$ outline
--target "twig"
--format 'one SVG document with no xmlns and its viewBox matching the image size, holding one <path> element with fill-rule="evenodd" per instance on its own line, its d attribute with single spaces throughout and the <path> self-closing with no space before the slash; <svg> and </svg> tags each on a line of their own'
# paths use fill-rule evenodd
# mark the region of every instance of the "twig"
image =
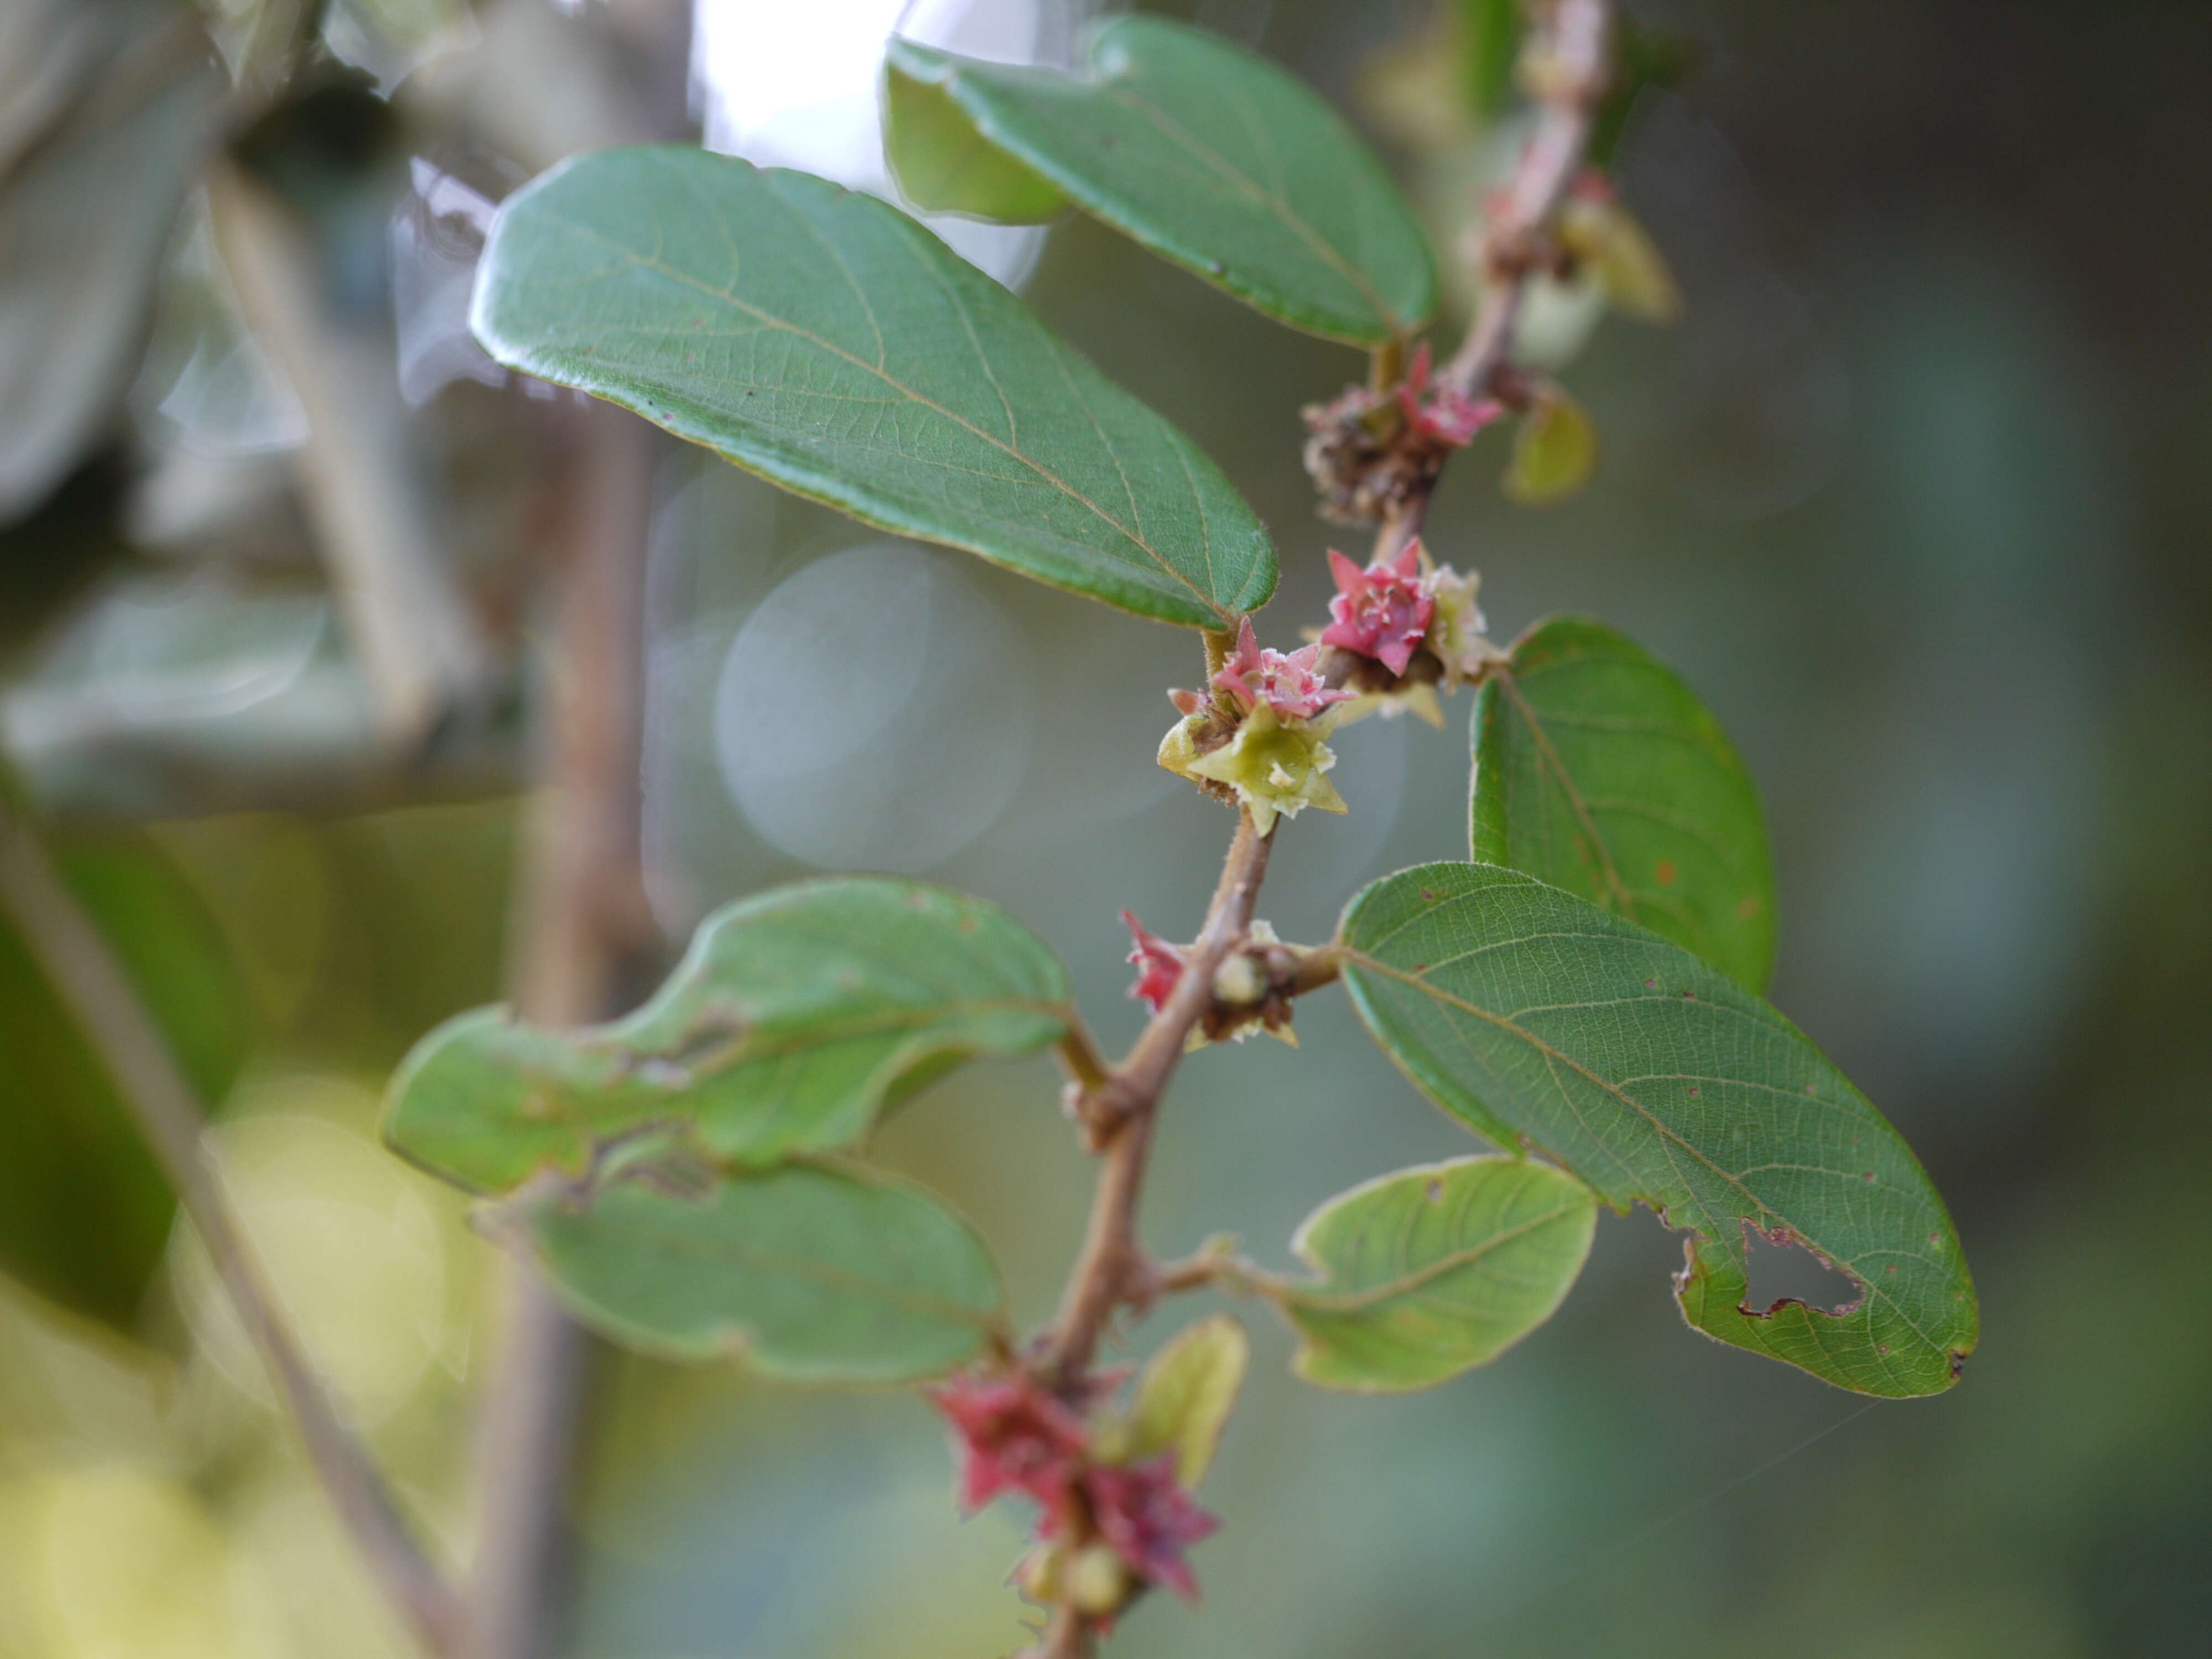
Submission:
<svg viewBox="0 0 2212 1659">
<path fill-rule="evenodd" d="M 1179 982 L 1121 1064 L 1097 1084 L 1082 1083 L 1075 1104 L 1103 1156 L 1086 1236 L 1044 1351 L 1043 1370 L 1064 1392 L 1079 1391 L 1107 1325 L 1119 1307 L 1206 1284 L 1239 1281 L 1262 1287 L 1227 1257 L 1205 1255 L 1162 1267 L 1148 1264 L 1136 1241 L 1135 1218 L 1160 1097 L 1189 1033 L 1211 1004 L 1217 969 L 1248 933 L 1271 841 L 1256 834 L 1248 813 L 1242 817 L 1202 932 L 1188 951 Z M 1549 0 L 1523 64 L 1541 108 L 1535 131 L 1491 216 L 1483 246 L 1486 283 L 1468 335 L 1438 380 L 1466 396 L 1488 391 L 1510 371 L 1509 351 L 1529 275 L 1540 263 L 1545 234 L 1583 161 L 1597 102 L 1605 90 L 1610 0 Z M 1036 1659 L 1085 1659 L 1094 1648 L 1095 1621 L 1062 1602 L 1032 1654 Z M 1384 520 L 1374 549 L 1376 561 L 1395 557 L 1419 531 L 1437 480 L 1433 474 Z M 1302 968 L 1292 994 L 1317 988 L 1338 976 L 1334 952 L 1315 951 Z M 1218 666 L 1226 636 L 1206 636 L 1209 677 Z M 1398 364 L 1378 356 L 1376 380 L 1394 379 Z"/>
<path fill-rule="evenodd" d="M 63 883 L 28 829 L 0 800 L 0 900 L 118 1089 L 119 1097 L 165 1171 L 277 1386 L 314 1468 L 368 1567 L 416 1641 L 431 1655 L 457 1654 L 461 1620 L 459 1598 L 416 1540 L 362 1443 L 343 1420 L 299 1346 L 234 1219 L 202 1144 L 206 1123 L 200 1104 L 101 935 Z"/>
<path fill-rule="evenodd" d="M 282 368 L 306 415 L 307 438 L 296 457 L 299 489 L 337 599 L 354 656 L 375 696 L 383 737 L 397 749 L 417 748 L 454 706 L 480 694 L 489 678 L 490 661 L 472 614 L 443 560 L 406 451 L 406 412 L 392 372 L 388 343 L 360 337 L 331 317 L 320 295 L 313 250 L 276 199 L 228 159 L 218 159 L 205 175 L 210 209 L 219 249 L 248 323 Z"/>
<path fill-rule="evenodd" d="M 513 981 L 518 1010 L 532 1022 L 579 1025 L 609 1016 L 622 999 L 626 970 L 653 939 L 639 874 L 639 741 L 643 569 L 654 449 L 650 429 L 627 412 L 599 404 L 556 407 L 553 522 L 563 540 L 556 626 L 547 666 L 550 735 L 547 784 L 535 802 L 514 926 Z M 501 1360 L 483 1407 L 481 1528 L 470 1595 L 466 1659 L 544 1659 L 563 1545 L 562 1507 L 576 1424 L 584 1402 L 587 1344 L 531 1261 L 510 1257 L 507 1316 Z"/>
<path fill-rule="evenodd" d="M 1459 349 L 1438 374 L 1438 382 L 1469 397 L 1488 392 L 1508 365 L 1514 331 L 1525 298 L 1528 277 L 1540 263 L 1543 235 L 1583 164 L 1599 102 L 1606 91 L 1613 7 L 1609 0 L 1550 0 L 1522 62 L 1540 106 L 1536 126 L 1510 179 L 1495 198 L 1480 246 L 1485 280 L 1476 313 Z M 1377 535 L 1373 557 L 1379 562 L 1395 557 L 1420 531 L 1437 479 L 1432 475 L 1387 517 Z"/>
<path fill-rule="evenodd" d="M 1158 1104 L 1191 1031 L 1212 1000 L 1215 972 L 1248 933 L 1271 849 L 1273 835 L 1259 835 L 1248 812 L 1242 814 L 1201 932 L 1190 948 L 1176 988 L 1146 1027 L 1129 1053 L 1094 1094 L 1087 1120 L 1098 1127 L 1103 1156 L 1085 1243 L 1070 1280 L 1048 1347 L 1048 1370 L 1065 1387 L 1081 1381 L 1107 1322 L 1129 1291 L 1141 1258 L 1134 1237 L 1134 1222 Z"/>
</svg>

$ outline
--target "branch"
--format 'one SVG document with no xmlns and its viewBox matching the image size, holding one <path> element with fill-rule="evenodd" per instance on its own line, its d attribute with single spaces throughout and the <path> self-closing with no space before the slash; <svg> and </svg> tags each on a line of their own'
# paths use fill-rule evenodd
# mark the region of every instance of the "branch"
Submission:
<svg viewBox="0 0 2212 1659">
<path fill-rule="evenodd" d="M 623 410 L 595 404 L 552 407 L 550 523 L 556 526 L 556 617 L 544 667 L 549 690 L 547 778 L 532 807 L 514 923 L 510 977 L 519 1012 L 539 1024 L 571 1027 L 606 1018 L 623 1002 L 628 971 L 656 940 L 640 876 L 639 763 L 644 569 L 655 451 L 651 428 Z M 587 1344 L 532 1261 L 511 1257 L 507 1275 L 509 1300 L 501 1358 L 482 1407 L 480 1535 L 470 1585 L 467 1659 L 540 1659 L 546 1653 L 563 1545 L 562 1505 L 585 1392 Z"/>
<path fill-rule="evenodd" d="M 452 709 L 483 691 L 493 667 L 476 621 L 438 544 L 407 447 L 407 414 L 392 372 L 389 343 L 361 335 L 331 315 L 323 298 L 313 248 L 277 200 L 226 157 L 209 169 L 206 189 L 217 244 L 246 321 L 281 368 L 307 416 L 307 441 L 295 457 L 298 489 L 339 604 L 353 657 L 374 696 L 383 738 L 402 753 L 418 750 Z"/>
<path fill-rule="evenodd" d="M 112 1079 L 124 1103 L 176 1190 L 290 1413 L 308 1455 L 345 1528 L 406 1628 L 426 1652 L 444 1656 L 457 1653 L 461 1620 L 459 1599 L 418 1543 L 363 1444 L 343 1419 L 307 1361 L 233 1216 L 201 1144 L 206 1121 L 199 1103 L 102 936 L 71 895 L 26 826 L 0 800 L 0 900 Z"/>
<path fill-rule="evenodd" d="M 1540 106 L 1536 126 L 1510 178 L 1495 197 L 1481 240 L 1484 285 L 1476 313 L 1457 352 L 1438 374 L 1438 382 L 1471 397 L 1492 391 L 1508 368 L 1512 339 L 1531 275 L 1541 264 L 1547 233 L 1585 158 L 1598 106 L 1607 88 L 1612 0 L 1551 0 L 1523 57 L 1523 73 Z M 1396 556 L 1419 532 L 1437 483 L 1433 475 L 1384 520 L 1372 556 L 1379 562 Z"/>
<path fill-rule="evenodd" d="M 1146 1026 L 1123 1060 L 1085 1101 L 1084 1117 L 1096 1127 L 1103 1157 L 1085 1239 L 1068 1285 L 1048 1350 L 1047 1370 L 1065 1388 L 1080 1382 L 1108 1322 L 1137 1283 L 1141 1259 L 1133 1231 L 1153 1123 L 1161 1097 L 1192 1030 L 1212 1002 L 1216 971 L 1248 933 L 1271 849 L 1273 836 L 1258 834 L 1248 812 L 1242 814 L 1201 932 L 1191 947 L 1176 988 Z"/>
</svg>

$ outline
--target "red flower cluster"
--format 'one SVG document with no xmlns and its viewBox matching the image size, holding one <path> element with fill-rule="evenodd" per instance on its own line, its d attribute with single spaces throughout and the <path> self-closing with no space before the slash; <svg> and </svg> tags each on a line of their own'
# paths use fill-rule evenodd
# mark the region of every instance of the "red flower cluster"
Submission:
<svg viewBox="0 0 2212 1659">
<path fill-rule="evenodd" d="M 960 1502 L 971 1511 L 1007 1490 L 1024 1492 L 1041 1506 L 1038 1536 L 1048 1543 L 1064 1539 L 1086 1522 L 1140 1582 L 1166 1585 L 1189 1600 L 1198 1593 L 1184 1551 L 1217 1529 L 1218 1519 L 1198 1507 L 1176 1478 L 1173 1452 L 1127 1465 L 1092 1462 L 1085 1424 L 1065 1401 L 1027 1376 L 1011 1374 L 958 1380 L 932 1394 L 958 1436 Z"/>
<path fill-rule="evenodd" d="M 1340 647 L 1382 662 L 1393 674 L 1402 676 L 1428 629 L 1435 611 L 1435 600 L 1424 581 L 1419 569 L 1420 549 L 1418 542 L 1410 544 L 1394 562 L 1373 563 L 1364 569 L 1334 548 L 1328 556 L 1339 592 L 1330 602 L 1331 624 L 1320 636 L 1320 644 Z"/>
<path fill-rule="evenodd" d="M 1229 696 L 1241 713 L 1249 714 L 1263 703 L 1284 721 L 1311 720 L 1329 706 L 1351 699 L 1352 693 L 1328 687 L 1317 670 L 1318 645 L 1310 645 L 1287 653 L 1272 647 L 1260 648 L 1249 617 L 1241 621 L 1236 648 L 1212 678 L 1212 685 Z M 1200 693 L 1178 690 L 1169 694 L 1179 710 L 1188 715 L 1199 714 L 1206 704 Z"/>
<path fill-rule="evenodd" d="M 1501 417 L 1504 407 L 1494 399 L 1476 399 L 1447 384 L 1431 387 L 1431 360 L 1429 346 L 1425 341 L 1418 349 L 1410 368 L 1395 390 L 1399 409 L 1410 429 L 1431 443 L 1454 448 L 1463 447 L 1485 426 Z"/>
<path fill-rule="evenodd" d="M 969 1512 L 978 1510 L 1003 1492 L 1022 1491 L 1051 1510 L 1064 1504 L 1071 1487 L 1072 1474 L 1087 1448 L 1084 1422 L 1057 1396 L 1020 1377 L 966 1379 L 934 1392 L 932 1398 L 961 1437 L 963 1453 L 960 1479 L 960 1503 Z"/>
</svg>

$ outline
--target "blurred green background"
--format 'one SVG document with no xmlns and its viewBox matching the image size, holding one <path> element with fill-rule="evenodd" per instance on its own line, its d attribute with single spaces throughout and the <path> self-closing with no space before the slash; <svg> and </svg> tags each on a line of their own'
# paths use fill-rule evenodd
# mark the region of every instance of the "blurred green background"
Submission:
<svg viewBox="0 0 2212 1659">
<path fill-rule="evenodd" d="M 1595 487 L 1540 514 L 1498 499 L 1504 439 L 1481 439 L 1448 477 L 1429 527 L 1438 556 L 1480 570 L 1496 636 L 1568 608 L 1603 615 L 1678 665 L 1742 745 L 1772 815 L 1784 903 L 1774 997 L 1899 1124 L 1954 1206 L 1984 1300 L 1984 1342 L 1956 1391 L 1873 1407 L 1689 1333 L 1667 1294 L 1680 1246 L 1647 1215 L 1606 1219 L 1586 1278 L 1556 1320 L 1491 1368 L 1413 1399 L 1340 1399 L 1292 1382 L 1273 1324 L 1206 1498 L 1227 1525 L 1196 1553 L 1205 1610 L 1147 1602 L 1115 1638 L 1117 1656 L 2166 1656 L 2205 1651 L 2212 1605 L 2212 11 L 2193 5 L 1974 0 L 1674 0 L 1629 9 L 1671 71 L 1631 107 L 1613 157 L 1621 192 L 1674 263 L 1687 313 L 1668 331 L 1595 319 L 1583 295 L 1549 295 L 1528 347 L 1562 358 L 1605 443 Z M 562 459 L 579 410 L 474 355 L 461 310 L 487 204 L 564 152 L 697 124 L 715 143 L 881 187 L 869 87 L 896 3 L 336 0 L 327 7 L 6 0 L 0 14 L 0 731 L 7 769 L 214 1108 L 223 1176 L 311 1347 L 429 1530 L 456 1556 L 468 1538 L 470 1391 L 485 1367 L 489 1255 L 458 1200 L 374 1145 L 382 1079 L 428 1025 L 507 989 L 522 797 L 545 751 L 547 548 L 566 534 Z M 1172 686 L 1200 672 L 1189 638 L 862 528 L 672 445 L 652 453 L 641 803 L 647 890 L 669 945 L 723 899 L 822 867 L 916 872 L 1003 902 L 1055 945 L 1109 1043 L 1134 1033 L 1118 908 L 1174 936 L 1200 915 L 1227 820 L 1151 763 Z M 0 1656 L 394 1656 L 404 1648 L 354 1568 L 206 1266 L 18 939 L 0 933 Z M 563 1639 L 578 1659 L 976 1658 L 1019 1643 L 1013 1518 L 956 1519 L 940 1428 L 913 1396 L 803 1394 L 607 1355 L 597 1364 Z M 1361 372 L 1080 218 L 1036 233 L 952 227 L 953 240 L 1217 457 L 1273 526 L 1285 566 L 1272 631 L 1320 617 L 1328 583 L 1296 413 Z M 1178 1077 L 1145 1226 L 1163 1255 L 1227 1229 L 1272 1263 L 1308 1208 L 1360 1178 L 1468 1146 L 1324 994 L 1299 1009 L 1300 1042 L 1205 1052 Z M 1480 119 L 1451 6 L 1207 0 L 1188 15 L 1312 78 L 1373 133 L 1451 246 L 1512 135 Z M 901 1112 L 877 1151 L 954 1197 L 999 1247 L 1021 1319 L 1047 1316 L 1079 1237 L 1090 1182 L 1042 1061 L 963 1072 Z M 1315 939 L 1364 880 L 1464 848 L 1465 701 L 1446 730 L 1371 721 L 1338 744 L 1351 815 L 1286 830 L 1261 909 L 1288 939 Z M 1074 16 L 1060 7 L 939 0 L 908 9 L 915 33 L 985 54 L 1064 60 Z M 426 572 L 398 614 L 435 695 L 411 717 L 345 545 L 364 537 Z M 1208 1300 L 1156 1311 L 1128 1346 L 1139 1354 Z M 349 477 L 384 508 L 349 526 Z"/>
</svg>

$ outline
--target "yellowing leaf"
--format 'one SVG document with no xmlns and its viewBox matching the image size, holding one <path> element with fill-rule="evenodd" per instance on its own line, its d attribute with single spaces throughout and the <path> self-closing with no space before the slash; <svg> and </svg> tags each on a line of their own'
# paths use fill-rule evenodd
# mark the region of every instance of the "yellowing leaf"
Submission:
<svg viewBox="0 0 2212 1659">
<path fill-rule="evenodd" d="M 1146 1458 L 1172 1449 L 1176 1455 L 1177 1480 L 1186 1489 L 1195 1489 L 1209 1467 L 1248 1368 L 1250 1342 L 1243 1327 L 1230 1316 L 1217 1313 L 1185 1328 L 1153 1357 L 1139 1381 L 1131 1423 L 1134 1455 Z"/>
<path fill-rule="evenodd" d="M 1519 423 L 1504 488 L 1508 498 L 1525 507 L 1544 505 L 1563 500 L 1582 489 L 1591 477 L 1596 465 L 1597 439 L 1595 428 L 1584 409 L 1555 386 L 1540 389 L 1534 403 Z"/>
</svg>

